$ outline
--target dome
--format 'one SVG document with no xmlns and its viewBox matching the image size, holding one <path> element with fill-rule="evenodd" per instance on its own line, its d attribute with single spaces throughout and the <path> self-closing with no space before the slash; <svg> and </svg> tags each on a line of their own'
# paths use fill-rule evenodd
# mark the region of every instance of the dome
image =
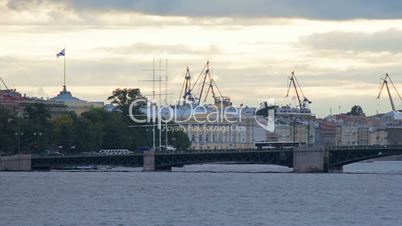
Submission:
<svg viewBox="0 0 402 226">
<path fill-rule="evenodd" d="M 79 98 L 72 96 L 71 92 L 67 91 L 66 86 L 63 86 L 63 90 L 55 97 L 50 99 L 55 101 L 70 102 L 85 102 L 87 101 L 81 100 Z"/>
</svg>

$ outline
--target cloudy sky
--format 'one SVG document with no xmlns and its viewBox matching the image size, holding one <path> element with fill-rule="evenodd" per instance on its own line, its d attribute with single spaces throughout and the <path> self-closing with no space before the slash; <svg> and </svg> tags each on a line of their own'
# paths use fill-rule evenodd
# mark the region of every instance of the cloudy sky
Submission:
<svg viewBox="0 0 402 226">
<path fill-rule="evenodd" d="M 32 96 L 53 97 L 60 91 L 63 77 L 63 59 L 56 59 L 56 53 L 66 47 L 68 89 L 80 99 L 105 101 L 114 88 L 138 87 L 147 94 L 152 92 L 152 83 L 145 81 L 152 78 L 152 58 L 168 59 L 170 102 L 178 98 L 187 65 L 196 77 L 206 61 L 210 61 L 216 81 L 223 94 L 231 97 L 235 105 L 243 104 L 252 106 L 271 98 L 282 104 L 295 104 L 294 98 L 285 99 L 288 75 L 294 70 L 307 97 L 313 101 L 311 107 L 318 116 L 328 115 L 331 109 L 335 112 L 349 110 L 353 104 L 361 105 L 368 114 L 389 111 L 391 107 L 385 94 L 380 100 L 376 100 L 380 77 L 388 71 L 398 87 L 402 89 L 402 1 L 348 0 L 250 0 L 246 1 L 234 0 L 153 0 L 115 0 L 60 0 L 48 1 L 0 0 L 0 74 L 8 85 Z M 395 102 L 402 108 L 402 103 L 394 93 Z"/>
</svg>

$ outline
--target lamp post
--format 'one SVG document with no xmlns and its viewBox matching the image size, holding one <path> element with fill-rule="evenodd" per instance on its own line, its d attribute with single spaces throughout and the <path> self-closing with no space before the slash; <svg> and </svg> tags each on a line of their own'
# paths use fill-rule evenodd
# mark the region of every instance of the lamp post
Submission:
<svg viewBox="0 0 402 226">
<path fill-rule="evenodd" d="M 39 150 L 40 144 L 40 136 L 42 136 L 42 133 L 40 132 L 34 132 L 33 134 L 37 139 L 36 146 L 37 144 L 37 152 Z"/>
<path fill-rule="evenodd" d="M 18 154 L 21 154 L 21 136 L 25 135 L 22 133 L 24 132 L 16 132 L 15 135 L 17 138 L 18 152 Z"/>
<path fill-rule="evenodd" d="M 176 139 L 174 136 L 172 139 L 172 143 L 173 147 L 177 148 L 176 145 L 177 147 L 176 143 Z"/>
<path fill-rule="evenodd" d="M 296 117 L 291 118 L 293 119 L 293 145 L 296 145 Z"/>
</svg>

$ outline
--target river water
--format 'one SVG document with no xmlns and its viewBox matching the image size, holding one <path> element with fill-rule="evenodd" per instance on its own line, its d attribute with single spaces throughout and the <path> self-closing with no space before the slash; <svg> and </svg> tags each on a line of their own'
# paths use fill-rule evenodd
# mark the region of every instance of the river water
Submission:
<svg viewBox="0 0 402 226">
<path fill-rule="evenodd" d="M 379 161 L 368 163 L 357 163 L 346 166 L 344 174 L 302 174 L 286 173 L 290 169 L 273 166 L 245 165 L 199 165 L 173 169 L 176 172 L 162 172 L 148 173 L 131 171 L 127 172 L 68 172 L 64 171 L 50 172 L 0 172 L 0 226 L 80 225 L 231 225 L 371 225 L 375 226 L 388 225 L 402 226 L 402 162 Z"/>
</svg>

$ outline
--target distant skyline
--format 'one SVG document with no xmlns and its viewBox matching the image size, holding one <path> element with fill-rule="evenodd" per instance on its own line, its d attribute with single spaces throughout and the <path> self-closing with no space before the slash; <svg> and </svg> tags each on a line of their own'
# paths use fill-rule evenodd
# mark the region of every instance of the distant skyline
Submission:
<svg viewBox="0 0 402 226">
<path fill-rule="evenodd" d="M 54 97 L 61 90 L 63 82 L 63 59 L 56 59 L 56 54 L 65 47 L 67 67 L 67 88 L 79 99 L 105 101 L 115 88 L 140 88 L 145 93 L 151 93 L 152 83 L 141 81 L 152 78 L 152 73 L 143 70 L 152 68 L 152 58 L 169 59 L 169 92 L 175 94 L 168 97 L 172 101 L 178 99 L 187 65 L 196 77 L 208 59 L 211 63 L 216 82 L 224 95 L 230 96 L 235 105 L 255 106 L 261 102 L 274 97 L 279 104 L 295 104 L 295 99 L 285 99 L 288 74 L 295 71 L 306 95 L 313 103 L 311 107 L 313 112 L 320 116 L 328 115 L 331 108 L 334 113 L 349 111 L 354 104 L 361 105 L 367 114 L 390 111 L 391 107 L 385 92 L 377 102 L 380 77 L 389 72 L 398 89 L 402 88 L 402 1 L 368 1 L 358 0 L 346 1 L 284 0 L 270 1 L 254 0 L 248 1 L 228 0 L 186 1 L 182 0 L 130 1 L 83 0 L 49 1 L 44 0 L 28 1 L 19 0 L 9 1 L 0 0 L 0 74 L 9 86 L 31 96 Z M 395 105 L 400 109 L 402 104 L 394 93 Z"/>
</svg>

